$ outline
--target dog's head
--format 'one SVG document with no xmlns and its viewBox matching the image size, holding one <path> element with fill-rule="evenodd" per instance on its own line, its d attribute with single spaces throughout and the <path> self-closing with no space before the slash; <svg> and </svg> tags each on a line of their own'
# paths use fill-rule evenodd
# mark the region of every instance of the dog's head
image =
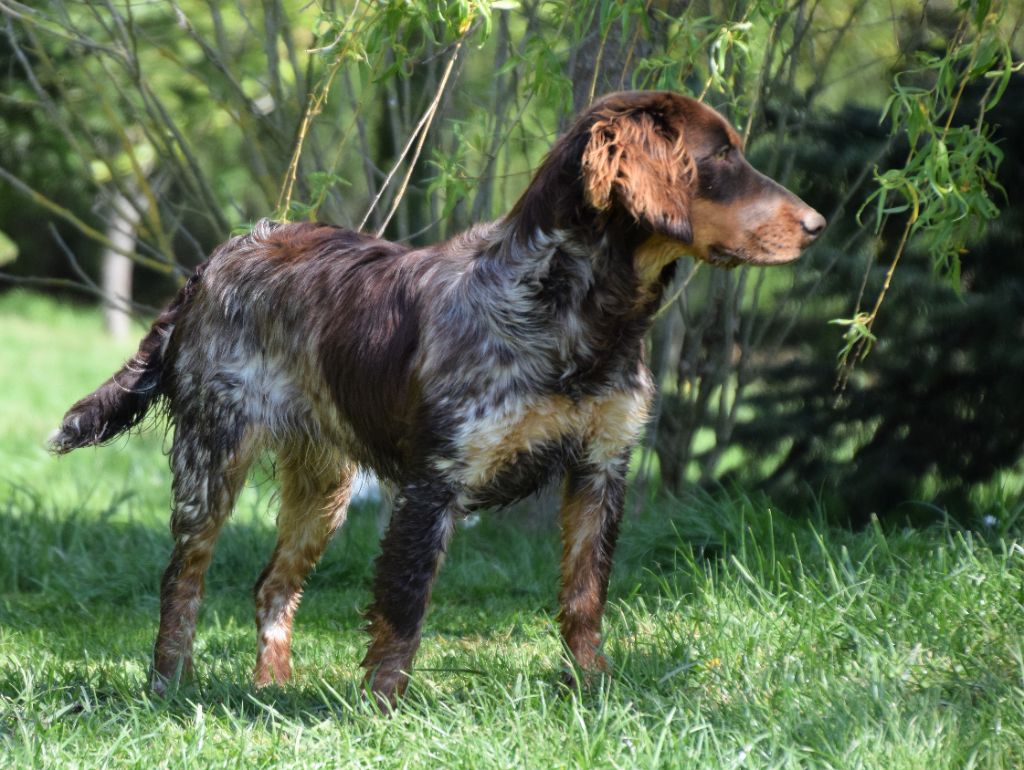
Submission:
<svg viewBox="0 0 1024 770">
<path fill-rule="evenodd" d="M 605 96 L 580 118 L 570 133 L 576 133 L 583 146 L 581 162 L 583 192 L 586 203 L 601 216 L 624 214 L 650 235 L 637 253 L 653 263 L 648 266 L 655 269 L 685 253 L 719 266 L 782 264 L 797 258 L 825 227 L 825 218 L 791 192 L 753 168 L 743 156 L 741 138 L 718 112 L 693 99 L 669 92 L 623 92 Z"/>
</svg>

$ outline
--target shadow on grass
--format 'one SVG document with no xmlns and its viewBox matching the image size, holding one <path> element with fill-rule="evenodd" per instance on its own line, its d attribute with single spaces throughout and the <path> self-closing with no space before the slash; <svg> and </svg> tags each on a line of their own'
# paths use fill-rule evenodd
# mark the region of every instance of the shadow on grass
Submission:
<svg viewBox="0 0 1024 770">
<path fill-rule="evenodd" d="M 102 505 L 94 501 L 73 510 L 58 510 L 47 504 L 43 493 L 21 488 L 0 506 L 0 638 L 12 655 L 0 648 L 0 696 L 16 703 L 21 692 L 42 686 L 49 703 L 69 717 L 90 713 L 98 702 L 115 711 L 145 706 L 189 718 L 199 701 L 207 708 L 224 708 L 238 718 L 267 718 L 277 710 L 297 715 L 350 711 L 360 702 L 358 662 L 365 646 L 361 609 L 369 602 L 373 560 L 377 552 L 376 507 L 353 506 L 348 523 L 334 540 L 307 583 L 305 597 L 296 620 L 296 666 L 337 671 L 340 693 L 321 681 L 255 692 L 250 683 L 255 649 L 252 586 L 273 549 L 275 533 L 271 515 L 242 509 L 225 527 L 207 578 L 196 643 L 197 682 L 185 684 L 171 699 L 150 701 L 146 695 L 146 673 L 159 611 L 159 583 L 172 543 L 164 520 L 138 508 L 132 496 L 119 496 Z M 550 536 L 509 537 L 516 523 L 501 521 L 464 529 L 453 548 L 434 600 L 440 611 L 434 613 L 425 637 L 470 635 L 477 640 L 505 634 L 520 614 L 540 611 L 551 622 L 556 588 L 557 545 Z M 330 649 L 328 661 L 317 648 Z"/>
<path fill-rule="evenodd" d="M 159 581 L 172 545 L 165 517 L 137 509 L 130 495 L 70 510 L 57 510 L 46 503 L 44 493 L 22 488 L 0 506 L 0 625 L 27 623 L 40 630 L 60 631 L 72 614 L 80 623 L 103 607 L 135 608 L 151 619 L 157 606 Z M 740 496 L 697 495 L 685 501 L 661 501 L 625 519 L 609 595 L 613 602 L 635 597 L 674 598 L 694 593 L 720 565 L 738 558 L 768 590 L 785 594 L 789 586 L 778 585 L 781 573 L 830 577 L 836 566 L 833 553 L 854 542 L 873 560 L 856 566 L 862 572 L 891 570 L 894 562 L 881 558 L 892 546 L 883 534 L 827 533 L 819 523 L 774 512 L 769 501 Z M 555 611 L 560 550 L 558 534 L 551 528 L 524 527 L 510 515 L 482 516 L 477 526 L 459 526 L 434 593 L 434 617 L 447 630 L 488 635 L 517 612 Z M 224 613 L 242 625 L 250 624 L 252 586 L 274 547 L 275 529 L 265 499 L 232 517 L 221 536 L 206 582 L 207 607 L 232 601 L 240 605 Z M 344 592 L 339 621 L 359 624 L 358 609 L 368 601 L 378 537 L 375 506 L 356 506 L 307 583 L 304 611 L 323 593 Z"/>
</svg>

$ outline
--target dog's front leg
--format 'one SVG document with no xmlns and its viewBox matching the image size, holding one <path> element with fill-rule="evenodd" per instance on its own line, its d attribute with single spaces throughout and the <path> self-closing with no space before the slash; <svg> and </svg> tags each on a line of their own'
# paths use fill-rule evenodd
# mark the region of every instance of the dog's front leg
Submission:
<svg viewBox="0 0 1024 770">
<path fill-rule="evenodd" d="M 602 620 L 613 556 L 624 504 L 625 479 L 628 457 L 627 453 L 612 461 L 600 465 L 584 462 L 570 468 L 566 479 L 560 516 L 563 545 L 559 622 L 564 642 L 579 668 L 586 672 L 607 670 L 607 663 L 600 650 Z M 565 675 L 570 684 L 575 678 L 571 671 Z"/>
<path fill-rule="evenodd" d="M 453 493 L 445 486 L 424 482 L 405 485 L 396 501 L 390 524 L 381 544 L 381 552 L 377 560 L 373 602 L 367 613 L 371 643 L 361 665 L 366 668 L 365 680 L 381 708 L 389 709 L 404 691 L 408 681 L 408 672 L 420 641 L 421 626 L 434 578 L 439 568 L 453 528 Z"/>
</svg>

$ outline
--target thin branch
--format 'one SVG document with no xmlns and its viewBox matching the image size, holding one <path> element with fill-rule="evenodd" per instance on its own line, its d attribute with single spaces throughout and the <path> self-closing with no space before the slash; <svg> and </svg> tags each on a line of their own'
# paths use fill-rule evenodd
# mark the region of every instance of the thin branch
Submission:
<svg viewBox="0 0 1024 770">
<path fill-rule="evenodd" d="M 431 124 L 444 93 L 450 75 L 458 58 L 462 45 L 473 27 L 469 27 L 458 40 L 446 67 L 433 99 L 414 130 L 409 137 L 403 149 L 363 218 L 358 228 L 362 230 L 384 192 L 408 153 L 414 139 L 418 140 L 413 156 L 398 192 L 392 202 L 391 208 L 377 232 L 378 237 L 383 233 L 399 205 L 407 187 L 410 178 L 421 151 Z"/>
<path fill-rule="evenodd" d="M 135 317 L 140 321 L 145 314 L 151 316 L 159 313 L 159 309 L 133 301 L 128 297 L 114 295 L 104 291 L 87 273 L 81 266 L 73 252 L 60 235 L 55 226 L 51 222 L 48 229 L 73 270 L 80 280 L 80 286 L 91 291 L 101 298 L 103 302 L 116 310 Z"/>
<path fill-rule="evenodd" d="M 122 249 L 113 244 L 107 236 L 81 220 L 69 210 L 61 206 L 34 189 L 0 165 L 0 176 L 28 198 L 78 229 L 81 233 L 111 249 L 117 253 L 130 258 L 138 263 L 163 274 L 172 274 L 173 266 L 167 263 L 145 257 L 138 253 Z"/>
<path fill-rule="evenodd" d="M 286 220 L 298 174 L 299 165 L 312 123 L 325 106 L 335 78 L 345 62 L 353 39 L 348 33 L 356 25 L 366 19 L 370 12 L 370 5 L 365 5 L 360 16 L 351 15 L 338 38 L 347 37 L 345 44 L 335 57 L 327 73 L 321 80 L 316 89 L 310 91 L 299 127 L 295 144 L 277 202 L 276 209 L 277 217 Z"/>
</svg>

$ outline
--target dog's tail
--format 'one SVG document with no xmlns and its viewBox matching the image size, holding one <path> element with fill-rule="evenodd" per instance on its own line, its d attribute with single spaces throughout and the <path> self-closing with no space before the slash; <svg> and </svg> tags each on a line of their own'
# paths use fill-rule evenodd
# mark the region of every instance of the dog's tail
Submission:
<svg viewBox="0 0 1024 770">
<path fill-rule="evenodd" d="M 57 454 L 63 454 L 81 447 L 104 444 L 138 424 L 158 397 L 163 395 L 161 387 L 166 348 L 177 321 L 195 293 L 205 267 L 205 262 L 195 272 L 169 305 L 157 318 L 140 344 L 136 354 L 95 391 L 74 404 L 65 415 L 60 427 L 50 436 L 48 443 L 50 450 Z"/>
</svg>

